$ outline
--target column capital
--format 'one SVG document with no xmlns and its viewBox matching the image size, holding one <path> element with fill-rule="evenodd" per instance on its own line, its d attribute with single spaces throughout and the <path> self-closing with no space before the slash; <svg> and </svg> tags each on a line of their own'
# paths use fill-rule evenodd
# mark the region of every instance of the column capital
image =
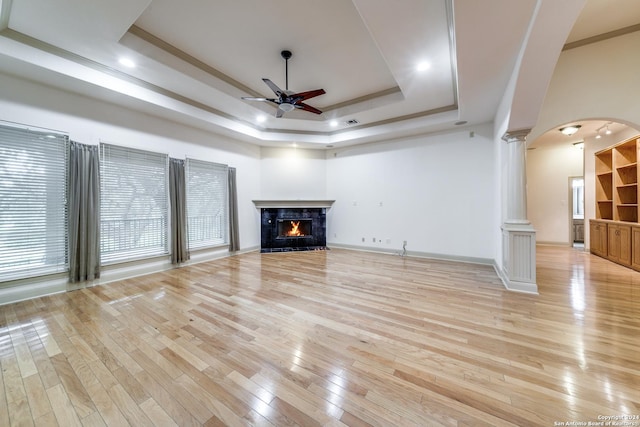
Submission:
<svg viewBox="0 0 640 427">
<path fill-rule="evenodd" d="M 531 132 L 531 128 L 526 129 L 522 129 L 513 131 L 508 131 L 502 136 L 502 140 L 508 143 L 516 142 L 520 141 L 521 142 L 525 142 L 527 135 Z"/>
</svg>

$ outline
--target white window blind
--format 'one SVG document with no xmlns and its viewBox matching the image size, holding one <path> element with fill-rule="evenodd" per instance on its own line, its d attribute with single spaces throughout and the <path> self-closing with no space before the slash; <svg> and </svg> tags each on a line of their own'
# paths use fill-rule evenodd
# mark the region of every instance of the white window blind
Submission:
<svg viewBox="0 0 640 427">
<path fill-rule="evenodd" d="M 101 143 L 100 148 L 100 176 L 101 180 L 100 243 L 102 264 L 106 264 L 168 254 L 168 155 Z"/>
<path fill-rule="evenodd" d="M 68 269 L 67 243 L 67 216 L 68 136 L 47 132 L 0 125 L 0 281 L 4 281 L 65 271 Z"/>
<path fill-rule="evenodd" d="M 190 249 L 209 247 L 228 243 L 228 166 L 214 163 L 190 159 L 186 159 L 186 175 L 187 225 L 188 245 Z"/>
</svg>

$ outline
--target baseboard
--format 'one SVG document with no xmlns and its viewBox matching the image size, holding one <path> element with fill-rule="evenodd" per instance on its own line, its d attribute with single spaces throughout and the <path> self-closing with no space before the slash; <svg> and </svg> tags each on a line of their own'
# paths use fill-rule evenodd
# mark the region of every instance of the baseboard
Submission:
<svg viewBox="0 0 640 427">
<path fill-rule="evenodd" d="M 568 242 L 540 241 L 536 241 L 536 245 L 553 246 L 567 247 L 571 247 L 573 245 Z"/>
<path fill-rule="evenodd" d="M 486 258 L 469 257 L 452 255 L 417 251 L 405 251 L 407 252 L 376 247 L 372 247 L 352 245 L 338 244 L 333 243 L 328 245 L 329 248 L 336 248 L 369 252 L 374 252 L 393 255 L 414 257 L 418 258 L 433 259 L 466 263 L 486 265 L 494 265 L 494 260 Z"/>
<path fill-rule="evenodd" d="M 509 279 L 501 268 L 497 264 L 496 262 L 493 262 L 493 266 L 496 273 L 502 282 L 504 287 L 508 290 L 513 292 L 517 292 L 530 294 L 535 295 L 539 295 L 538 289 L 536 284 L 532 283 L 513 281 L 509 280 Z"/>
</svg>

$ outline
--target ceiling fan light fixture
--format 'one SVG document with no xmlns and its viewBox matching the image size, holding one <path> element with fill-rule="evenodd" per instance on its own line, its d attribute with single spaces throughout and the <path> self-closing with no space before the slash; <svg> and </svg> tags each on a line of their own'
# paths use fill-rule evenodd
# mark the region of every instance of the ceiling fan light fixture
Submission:
<svg viewBox="0 0 640 427">
<path fill-rule="evenodd" d="M 284 112 L 289 112 L 296 108 L 295 107 L 295 106 L 289 103 L 283 103 L 279 104 L 278 108 Z"/>
<path fill-rule="evenodd" d="M 581 127 L 581 125 L 571 125 L 559 129 L 561 133 L 563 133 L 565 135 L 570 136 L 576 133 Z"/>
</svg>

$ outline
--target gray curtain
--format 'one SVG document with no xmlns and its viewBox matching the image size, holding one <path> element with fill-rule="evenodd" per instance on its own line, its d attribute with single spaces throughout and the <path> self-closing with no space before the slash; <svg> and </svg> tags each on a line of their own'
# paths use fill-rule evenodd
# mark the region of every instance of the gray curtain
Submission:
<svg viewBox="0 0 640 427">
<path fill-rule="evenodd" d="M 186 261 L 190 259 L 187 240 L 186 196 L 185 167 L 185 161 L 171 158 L 169 164 L 169 189 L 171 216 L 171 260 L 172 264 L 178 264 Z"/>
<path fill-rule="evenodd" d="M 100 204 L 99 163 L 99 147 L 95 145 L 87 145 L 71 141 L 70 146 L 69 171 L 69 264 L 69 278 L 72 283 L 96 279 L 100 277 Z"/>
<path fill-rule="evenodd" d="M 236 168 L 228 167 L 228 189 L 229 211 L 229 251 L 232 252 L 238 251 L 240 248 L 239 234 L 238 217 L 237 191 L 236 182 Z"/>
</svg>

